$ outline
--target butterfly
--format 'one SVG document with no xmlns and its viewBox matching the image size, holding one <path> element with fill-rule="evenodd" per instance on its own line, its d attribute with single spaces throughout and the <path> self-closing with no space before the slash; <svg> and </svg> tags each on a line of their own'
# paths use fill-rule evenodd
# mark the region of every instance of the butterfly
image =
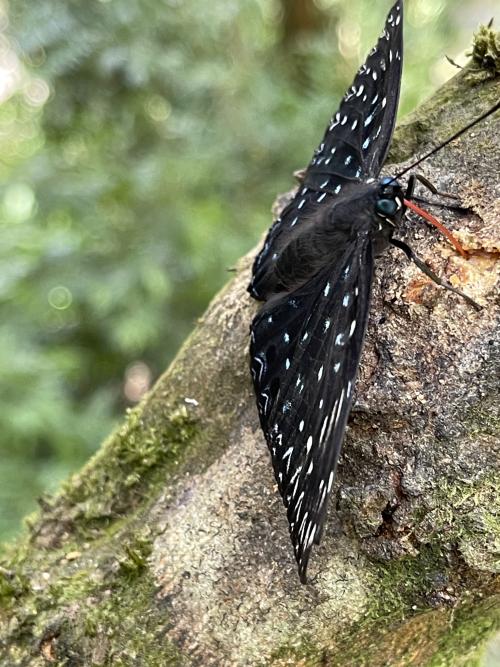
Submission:
<svg viewBox="0 0 500 667">
<path fill-rule="evenodd" d="M 312 546 L 319 544 L 325 522 L 328 498 L 332 487 L 346 427 L 368 319 L 375 258 L 392 244 L 400 249 L 436 282 L 474 302 L 440 279 L 413 252 L 411 248 L 394 236 L 409 207 L 439 226 L 438 222 L 410 201 L 416 176 L 410 177 L 411 184 L 405 193 L 397 178 L 380 177 L 395 126 L 402 71 L 403 43 L 403 0 L 398 0 L 389 12 L 380 38 L 358 71 L 337 112 L 333 116 L 293 198 L 269 230 L 263 246 L 255 260 L 248 292 L 256 299 L 264 302 L 251 324 L 250 364 L 260 421 L 269 448 L 277 484 L 285 506 L 300 579 L 304 584 Z M 445 230 L 449 238 L 462 253 L 459 243 Z"/>
</svg>

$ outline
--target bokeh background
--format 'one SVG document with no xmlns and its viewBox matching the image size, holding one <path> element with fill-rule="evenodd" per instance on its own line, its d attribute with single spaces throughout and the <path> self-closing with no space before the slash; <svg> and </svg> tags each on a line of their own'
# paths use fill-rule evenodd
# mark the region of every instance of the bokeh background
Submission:
<svg viewBox="0 0 500 667">
<path fill-rule="evenodd" d="M 270 222 L 269 210 L 276 193 L 291 188 L 293 170 L 304 166 L 353 74 L 379 34 L 390 2 L 376 0 L 95 0 L 0 0 L 0 541 L 12 537 L 40 494 L 53 492 L 60 480 L 82 465 L 129 406 L 136 403 L 169 362 L 213 294 L 228 278 L 227 268 L 254 244 Z M 445 53 L 463 64 L 473 29 L 493 16 L 496 0 L 406 0 L 405 68 L 400 113 L 404 115 L 456 71 L 443 57 Z"/>
</svg>

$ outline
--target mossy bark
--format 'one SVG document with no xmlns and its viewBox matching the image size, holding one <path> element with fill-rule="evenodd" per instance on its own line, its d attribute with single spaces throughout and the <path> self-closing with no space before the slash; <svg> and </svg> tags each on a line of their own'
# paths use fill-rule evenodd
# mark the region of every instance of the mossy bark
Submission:
<svg viewBox="0 0 500 667">
<path fill-rule="evenodd" d="M 422 225 L 406 222 L 400 234 L 438 271 L 485 306 L 479 314 L 458 297 L 434 286 L 394 250 L 378 261 L 370 323 L 357 391 L 322 546 L 312 556 L 310 585 L 299 584 L 283 510 L 275 486 L 251 391 L 247 358 L 248 326 L 256 305 L 246 295 L 252 252 L 239 263 L 235 277 L 213 301 L 178 356 L 150 394 L 80 473 L 68 481 L 56 497 L 44 500 L 37 515 L 29 519 L 25 537 L 11 547 L 0 572 L 0 662 L 3 666 L 82 665 L 145 666 L 186 665 L 494 665 L 500 660 L 494 638 L 500 627 L 499 547 L 500 465 L 498 280 L 500 244 L 498 186 L 500 119 L 496 114 L 420 167 L 439 188 L 458 193 L 470 211 L 460 214 L 445 210 L 439 214 L 470 253 L 465 261 L 443 239 Z M 399 127 L 392 150 L 393 161 L 410 159 L 415 151 L 448 136 L 499 98 L 500 80 L 463 71 Z"/>
</svg>

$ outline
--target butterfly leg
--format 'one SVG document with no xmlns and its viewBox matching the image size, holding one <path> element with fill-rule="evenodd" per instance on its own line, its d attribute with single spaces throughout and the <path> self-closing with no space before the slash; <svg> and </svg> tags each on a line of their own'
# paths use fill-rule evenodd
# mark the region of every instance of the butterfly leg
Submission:
<svg viewBox="0 0 500 667">
<path fill-rule="evenodd" d="M 464 214 L 470 212 L 470 207 L 464 207 L 460 205 L 456 204 L 446 204 L 439 202 L 435 202 L 422 197 L 416 196 L 411 196 L 412 201 L 427 205 L 454 211 L 460 213 Z"/>
<path fill-rule="evenodd" d="M 465 207 L 455 204 L 450 205 L 439 202 L 432 202 L 420 197 L 414 196 L 415 187 L 417 182 L 418 181 L 432 193 L 436 195 L 457 200 L 460 198 L 457 196 L 439 191 L 430 181 L 420 174 L 411 174 L 409 178 L 405 198 L 422 203 L 463 213 L 470 211 L 470 207 Z"/>
<path fill-rule="evenodd" d="M 409 178 L 405 197 L 409 199 L 413 198 L 413 195 L 417 181 L 421 183 L 425 187 L 433 194 L 440 196 L 457 200 L 459 197 L 452 194 L 439 191 L 434 185 L 434 184 L 422 175 L 420 174 L 411 174 Z"/>
<path fill-rule="evenodd" d="M 412 249 L 404 242 L 398 239 L 392 238 L 391 240 L 391 244 L 400 249 L 405 253 L 409 260 L 415 263 L 417 267 L 435 283 L 452 292 L 462 297 L 472 306 L 477 310 L 481 310 L 483 308 L 464 293 L 457 289 L 434 273 L 426 263 L 416 255 Z"/>
</svg>

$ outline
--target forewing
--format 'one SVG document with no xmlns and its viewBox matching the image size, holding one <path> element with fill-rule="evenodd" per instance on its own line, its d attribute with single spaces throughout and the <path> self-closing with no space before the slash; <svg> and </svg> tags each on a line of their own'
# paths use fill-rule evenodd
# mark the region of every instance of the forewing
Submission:
<svg viewBox="0 0 500 667">
<path fill-rule="evenodd" d="M 362 232 L 346 249 L 341 261 L 336 266 L 324 268 L 303 286 L 291 293 L 280 295 L 270 300 L 256 316 L 251 327 L 251 368 L 261 424 L 270 450 L 276 479 L 287 510 L 290 531 L 301 578 L 305 582 L 307 565 L 312 545 L 319 542 L 324 521 L 328 496 L 331 489 L 352 399 L 352 393 L 361 352 L 368 313 L 373 268 L 372 247 L 368 232 Z"/>
<path fill-rule="evenodd" d="M 378 176 L 388 151 L 396 120 L 402 70 L 403 28 L 403 0 L 398 0 L 389 12 L 383 31 L 377 43 L 356 75 L 353 84 L 344 97 L 337 113 L 333 116 L 320 145 L 307 170 L 304 184 L 312 189 L 331 192 L 330 180 L 338 174 L 354 179 Z"/>
<path fill-rule="evenodd" d="M 351 87 L 344 97 L 337 113 L 333 116 L 324 136 L 307 169 L 303 185 L 270 229 L 262 249 L 255 259 L 249 292 L 257 299 L 267 299 L 267 288 L 274 264 L 294 227 L 313 214 L 317 207 L 326 204 L 345 190 L 346 186 L 364 179 L 378 176 L 388 151 L 396 119 L 402 67 L 403 0 L 398 0 L 390 11 L 383 31 L 376 45 L 358 72 Z"/>
</svg>

